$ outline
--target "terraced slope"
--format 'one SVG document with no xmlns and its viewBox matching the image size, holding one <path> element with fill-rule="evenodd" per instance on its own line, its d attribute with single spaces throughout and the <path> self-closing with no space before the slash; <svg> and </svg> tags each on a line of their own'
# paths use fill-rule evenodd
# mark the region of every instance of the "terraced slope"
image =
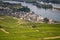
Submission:
<svg viewBox="0 0 60 40">
<path fill-rule="evenodd" d="M 53 37 L 60 36 L 60 24 L 45 24 L 35 23 L 29 22 L 29 21 L 16 18 L 13 17 L 0 15 L 0 25 L 2 28 L 3 29 L 8 32 L 10 32 L 8 34 L 4 32 L 0 29 L 0 40 L 60 40 L 60 38 L 49 39 L 45 39 L 43 38 Z M 33 28 L 32 25 L 36 26 Z"/>
</svg>

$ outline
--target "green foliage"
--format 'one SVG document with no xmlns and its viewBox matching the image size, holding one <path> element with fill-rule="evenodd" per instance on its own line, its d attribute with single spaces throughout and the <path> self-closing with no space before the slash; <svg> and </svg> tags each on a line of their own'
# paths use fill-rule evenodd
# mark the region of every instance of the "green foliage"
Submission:
<svg viewBox="0 0 60 40">
<path fill-rule="evenodd" d="M 19 11 L 29 12 L 31 10 L 27 7 L 24 7 L 24 6 L 18 10 L 21 10 Z"/>
<path fill-rule="evenodd" d="M 1 29 L 3 27 L 1 26 L 0 26 Z"/>
<path fill-rule="evenodd" d="M 16 11 L 20 11 L 29 12 L 31 10 L 27 7 L 25 7 L 20 4 L 14 4 L 5 2 L 1 2 L 0 5 L 2 7 L 7 7 L 11 9 L 16 12 Z"/>
<path fill-rule="evenodd" d="M 15 4 L 9 6 L 11 7 L 9 8 L 14 9 L 18 9 L 22 6 L 17 4 L 13 5 Z"/>
<path fill-rule="evenodd" d="M 44 18 L 44 22 L 47 23 L 49 22 L 49 19 L 48 18 Z"/>
<path fill-rule="evenodd" d="M 37 7 L 46 9 L 53 8 L 53 6 L 52 5 L 44 4 L 36 4 Z"/>
<path fill-rule="evenodd" d="M 39 1 L 48 2 L 60 4 L 60 0 L 23 0 L 29 2 Z"/>
<path fill-rule="evenodd" d="M 18 20 L 13 18 L 14 17 L 6 16 L 0 16 L 0 17 L 5 19 L 0 20 L 0 26 L 1 26 L 10 33 L 8 34 L 7 34 L 3 32 L 0 30 L 0 40 L 37 40 L 41 38 L 53 36 L 60 36 L 60 24 L 47 24 L 33 23 L 28 21 L 28 23 L 24 24 L 20 24 L 16 23 L 18 22 Z M 30 28 L 31 25 L 35 25 L 37 27 L 33 29 Z M 27 22 L 26 20 L 25 22 Z"/>
<path fill-rule="evenodd" d="M 36 28 L 36 26 L 34 25 L 32 25 L 32 28 Z"/>
</svg>

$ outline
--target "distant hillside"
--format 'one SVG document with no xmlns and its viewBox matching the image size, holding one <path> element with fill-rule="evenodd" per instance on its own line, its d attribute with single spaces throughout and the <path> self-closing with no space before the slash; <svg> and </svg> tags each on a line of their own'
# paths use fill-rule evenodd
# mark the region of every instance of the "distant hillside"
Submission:
<svg viewBox="0 0 60 40">
<path fill-rule="evenodd" d="M 60 0 L 42 0 L 40 1 L 49 2 L 56 3 L 60 3 Z"/>
<path fill-rule="evenodd" d="M 60 3 L 60 0 L 0 0 L 1 1 L 28 1 L 26 2 L 38 1 L 50 2 L 55 3 Z"/>
<path fill-rule="evenodd" d="M 60 0 L 24 0 L 27 1 L 40 1 L 47 2 L 56 3 L 60 3 Z"/>
</svg>

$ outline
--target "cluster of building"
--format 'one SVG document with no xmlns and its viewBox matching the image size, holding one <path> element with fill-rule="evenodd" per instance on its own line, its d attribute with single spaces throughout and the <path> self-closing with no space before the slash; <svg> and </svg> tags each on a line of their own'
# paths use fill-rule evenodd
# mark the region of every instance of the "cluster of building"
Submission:
<svg viewBox="0 0 60 40">
<path fill-rule="evenodd" d="M 7 15 L 15 17 L 22 19 L 28 20 L 34 22 L 39 23 L 43 23 L 43 20 L 44 18 L 38 15 L 33 12 L 24 12 L 20 11 L 18 12 L 12 12 L 14 11 L 8 8 L 1 8 L 0 6 L 0 15 Z M 49 23 L 52 23 L 52 19 L 51 20 L 50 18 Z"/>
</svg>

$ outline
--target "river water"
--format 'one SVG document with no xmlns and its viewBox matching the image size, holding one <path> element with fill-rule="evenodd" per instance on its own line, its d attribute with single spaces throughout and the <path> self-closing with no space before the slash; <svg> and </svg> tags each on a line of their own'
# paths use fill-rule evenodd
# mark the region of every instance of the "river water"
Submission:
<svg viewBox="0 0 60 40">
<path fill-rule="evenodd" d="M 46 18 L 52 19 L 56 21 L 60 21 L 60 11 L 58 10 L 52 9 L 48 9 L 38 8 L 32 4 L 31 3 L 21 2 L 8 1 L 6 2 L 15 3 L 20 3 L 24 6 L 28 6 L 26 7 L 31 8 L 29 9 L 35 13 L 35 14 L 40 15 L 43 17 L 48 17 Z M 53 4 L 54 7 L 60 7 L 60 4 Z"/>
</svg>

